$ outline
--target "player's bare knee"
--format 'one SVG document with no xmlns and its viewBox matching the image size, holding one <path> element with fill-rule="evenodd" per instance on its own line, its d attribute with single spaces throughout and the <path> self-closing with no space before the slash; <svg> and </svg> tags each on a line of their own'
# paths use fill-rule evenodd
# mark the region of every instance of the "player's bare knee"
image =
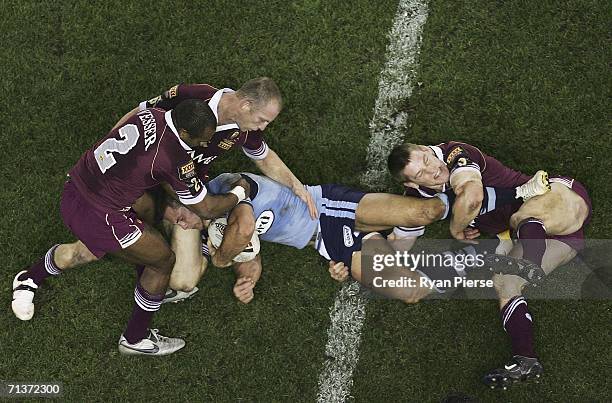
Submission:
<svg viewBox="0 0 612 403">
<path fill-rule="evenodd" d="M 77 242 L 72 244 L 61 244 L 56 250 L 53 257 L 56 265 L 62 270 L 74 267 L 93 261 L 98 259 L 81 243 Z"/>
<path fill-rule="evenodd" d="M 78 262 L 79 265 L 89 263 L 98 260 L 98 258 L 86 248 L 82 247 L 77 249 L 75 255 L 74 259 Z"/>
<path fill-rule="evenodd" d="M 493 283 L 498 295 L 502 298 L 508 298 L 520 294 L 525 283 L 525 280 L 517 276 L 509 275 L 505 275 L 495 274 L 492 279 Z"/>
<path fill-rule="evenodd" d="M 435 202 L 431 204 L 431 205 L 426 214 L 427 220 L 431 223 L 440 220 L 443 216 L 446 210 L 446 207 L 443 202 L 433 199 L 431 200 Z"/>
<path fill-rule="evenodd" d="M 436 198 L 435 200 L 429 200 L 421 205 L 421 212 L 416 219 L 415 225 L 428 225 L 439 220 L 443 215 L 445 210 L 445 206 L 441 201 Z"/>
<path fill-rule="evenodd" d="M 174 282 L 170 284 L 171 288 L 177 291 L 190 292 L 194 289 L 197 283 L 196 281 L 192 281 L 180 280 L 181 281 Z"/>
</svg>

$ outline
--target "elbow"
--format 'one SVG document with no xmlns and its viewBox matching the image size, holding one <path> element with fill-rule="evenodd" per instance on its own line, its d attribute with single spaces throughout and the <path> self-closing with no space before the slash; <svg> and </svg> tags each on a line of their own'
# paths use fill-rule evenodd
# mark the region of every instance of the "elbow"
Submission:
<svg viewBox="0 0 612 403">
<path fill-rule="evenodd" d="M 468 197 L 467 196 L 466 204 L 470 212 L 479 211 L 482 205 L 482 203 L 484 196 L 482 192 L 482 191 L 473 193 Z"/>
<path fill-rule="evenodd" d="M 424 216 L 427 221 L 421 225 L 428 225 L 434 222 L 439 220 L 443 217 L 446 210 L 446 206 L 439 200 L 435 197 L 435 202 L 425 208 Z"/>
<path fill-rule="evenodd" d="M 472 186 L 468 187 L 465 187 L 457 192 L 457 198 L 456 203 L 461 200 L 460 204 L 462 205 L 464 209 L 471 213 L 479 211 L 481 207 L 484 196 L 482 186 Z"/>
</svg>

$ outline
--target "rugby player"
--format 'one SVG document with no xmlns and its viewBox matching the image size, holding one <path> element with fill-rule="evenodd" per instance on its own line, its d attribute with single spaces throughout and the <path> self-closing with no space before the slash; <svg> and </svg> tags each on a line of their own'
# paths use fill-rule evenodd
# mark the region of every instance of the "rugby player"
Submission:
<svg viewBox="0 0 612 403">
<path fill-rule="evenodd" d="M 246 173 L 241 176 L 251 183 L 251 197 L 234 208 L 229 216 L 222 243 L 212 256 L 213 265 L 220 267 L 229 266 L 236 255 L 241 252 L 251 239 L 254 229 L 262 240 L 303 248 L 313 239 L 316 250 L 332 264 L 341 263 L 346 270 L 350 268 L 354 278 L 361 282 L 361 248 L 363 239 L 374 238 L 385 239 L 377 232 L 410 223 L 431 223 L 448 215 L 452 201 L 453 194 L 440 194 L 428 200 L 382 193 L 367 193 L 338 185 L 307 186 L 321 215 L 317 221 L 311 221 L 305 204 L 295 197 L 288 188 L 266 177 Z M 259 255 L 253 262 L 233 263 L 238 276 L 233 293 L 241 301 L 246 303 L 253 299 L 253 289 L 261 273 L 261 261 Z M 422 297 L 423 289 L 397 289 L 393 290 L 379 290 L 389 296 L 410 302 Z M 207 184 L 211 192 L 223 192 L 239 174 L 222 174 Z M 507 190 L 497 189 L 498 200 L 485 204 L 485 208 L 493 209 L 514 200 L 516 196 L 515 189 Z M 414 277 L 419 275 L 408 271 L 407 276 Z"/>
<path fill-rule="evenodd" d="M 173 196 L 203 218 L 217 217 L 232 208 L 249 193 L 249 184 L 244 180 L 239 180 L 228 194 L 210 195 L 196 173 L 196 168 L 191 155 L 192 147 L 209 140 L 213 135 L 217 121 L 208 104 L 200 100 L 188 100 L 178 104 L 171 112 L 156 108 L 146 109 L 127 119 L 87 151 L 70 171 L 62 193 L 61 212 L 64 223 L 78 239 L 79 253 L 74 253 L 74 245 L 54 245 L 45 256 L 26 271 L 20 272 L 14 277 L 12 310 L 20 320 L 30 320 L 34 313 L 33 296 L 45 278 L 82 263 L 109 254 L 120 257 L 139 266 L 140 274 L 134 292 L 134 307 L 126 328 L 119 340 L 119 351 L 126 354 L 167 355 L 180 349 L 186 344 L 182 339 L 165 337 L 149 327 L 153 315 L 160 307 L 176 257 L 163 237 L 152 227 L 138 219 L 132 207 L 136 200 L 148 189 L 166 183 L 172 190 Z"/>
<path fill-rule="evenodd" d="M 278 87 L 272 79 L 265 77 L 259 77 L 246 82 L 237 91 L 227 88 L 218 89 L 208 84 L 182 84 L 174 86 L 160 95 L 141 103 L 118 122 L 117 127 L 137 113 L 149 107 L 171 110 L 180 102 L 187 99 L 200 99 L 206 101 L 217 119 L 217 125 L 213 137 L 203 144 L 196 145 L 189 153 L 196 165 L 196 172 L 203 183 L 209 180 L 208 172 L 213 161 L 227 151 L 240 145 L 245 155 L 249 157 L 264 174 L 291 188 L 296 195 L 308 205 L 311 217 L 316 218 L 317 213 L 312 198 L 301 183 L 279 157 L 264 141 L 263 132 L 278 115 L 282 107 L 282 96 Z M 176 254 L 176 269 L 172 273 L 167 291 L 163 302 L 178 302 L 192 297 L 198 290 L 195 279 L 200 279 L 204 273 L 208 262 L 201 255 L 200 221 L 177 203 L 170 201 L 171 206 L 165 208 L 147 192 L 136 201 L 134 207 L 139 217 L 149 223 L 153 222 L 157 209 L 163 210 L 164 223 L 169 234 L 171 247 Z M 67 246 L 74 255 L 82 257 L 83 264 L 96 258 L 87 254 L 78 242 Z"/>
<path fill-rule="evenodd" d="M 181 84 L 173 87 L 158 96 L 142 102 L 122 119 L 126 119 L 144 108 L 153 107 L 170 110 L 184 99 L 201 99 L 207 102 L 218 120 L 217 127 L 214 135 L 205 145 L 194 147 L 191 155 L 196 165 L 199 178 L 207 183 L 210 166 L 217 157 L 236 146 L 240 146 L 245 155 L 254 161 L 259 170 L 268 176 L 290 188 L 302 200 L 308 205 L 311 217 L 316 218 L 317 213 L 312 199 L 302 184 L 276 153 L 264 141 L 263 132 L 281 111 L 283 102 L 279 88 L 271 78 L 259 77 L 246 82 L 237 91 L 227 88 L 218 89 L 208 84 Z M 194 278 L 201 278 L 208 264 L 200 252 L 200 232 L 196 229 L 186 229 L 189 224 L 181 221 L 189 214 L 174 218 L 171 210 L 166 209 L 166 222 L 179 223 L 169 228 L 172 249 L 177 252 L 176 269 L 171 276 L 169 289 L 163 302 L 178 302 L 193 296 L 198 290 Z"/>
<path fill-rule="evenodd" d="M 457 239 L 464 240 L 477 238 L 481 231 L 491 234 L 498 234 L 508 230 L 514 231 L 519 242 L 508 252 L 510 257 L 524 259 L 532 264 L 517 263 L 513 260 L 495 257 L 500 264 L 494 267 L 498 273 L 493 279 L 498 296 L 504 330 L 509 334 L 512 343 L 513 357 L 504 367 L 490 371 L 484 378 L 484 382 L 492 388 L 505 388 L 513 383 L 540 376 L 544 370 L 534 350 L 533 333 L 533 320 L 522 293 L 524 286 L 530 282 L 535 282 L 555 269 L 573 259 L 584 246 L 584 228 L 589 222 L 592 208 L 590 199 L 584 186 L 572 178 L 552 175 L 549 179 L 551 189 L 548 193 L 506 206 L 490 213 L 478 216 L 478 209 L 483 197 L 482 186 L 508 187 L 522 185 L 528 181 L 528 176 L 505 166 L 494 158 L 483 153 L 477 148 L 467 144 L 452 141 L 434 146 L 403 144 L 394 148 L 388 158 L 388 167 L 393 177 L 406 186 L 406 194 L 427 199 L 444 187 L 451 186 L 457 195 L 450 226 L 451 234 Z M 410 227 L 403 230 L 398 236 L 415 238 L 423 234 L 424 227 Z"/>
</svg>

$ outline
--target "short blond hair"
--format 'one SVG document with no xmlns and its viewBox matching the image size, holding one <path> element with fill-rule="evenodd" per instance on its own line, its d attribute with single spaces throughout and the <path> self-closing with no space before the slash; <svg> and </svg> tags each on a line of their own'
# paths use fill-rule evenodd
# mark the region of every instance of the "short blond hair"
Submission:
<svg viewBox="0 0 612 403">
<path fill-rule="evenodd" d="M 262 107 L 273 101 L 277 102 L 280 108 L 282 105 L 282 96 L 280 90 L 275 82 L 270 77 L 259 77 L 250 80 L 243 84 L 241 88 L 236 91 L 236 95 L 240 98 L 252 102 L 255 107 Z"/>
</svg>

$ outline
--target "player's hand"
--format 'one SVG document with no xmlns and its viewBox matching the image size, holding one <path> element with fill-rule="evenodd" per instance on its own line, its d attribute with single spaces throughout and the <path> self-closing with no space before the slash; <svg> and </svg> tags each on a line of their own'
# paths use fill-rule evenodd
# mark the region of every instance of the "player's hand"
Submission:
<svg viewBox="0 0 612 403">
<path fill-rule="evenodd" d="M 329 263 L 329 272 L 332 278 L 337 281 L 342 282 L 346 281 L 349 275 L 349 269 L 345 266 L 343 262 L 336 262 L 332 260 Z"/>
<path fill-rule="evenodd" d="M 240 186 L 244 188 L 245 192 L 247 198 L 250 197 L 250 185 L 248 181 L 241 177 L 238 181 L 234 182 L 232 186 L 234 187 L 236 186 Z"/>
<path fill-rule="evenodd" d="M 463 231 L 464 235 L 464 238 L 468 240 L 472 240 L 479 237 L 480 235 L 480 233 L 478 229 L 477 228 L 469 227 Z"/>
<path fill-rule="evenodd" d="M 298 196 L 301 200 L 307 204 L 310 215 L 313 220 L 316 220 L 318 217 L 318 212 L 315 205 L 314 201 L 310 193 L 306 190 L 305 186 L 300 183 L 297 185 L 293 186 L 292 190 L 296 196 Z"/>
<path fill-rule="evenodd" d="M 225 262 L 217 252 L 217 250 L 213 245 L 210 239 L 208 239 L 207 244 L 209 249 L 209 253 L 211 258 L 211 263 L 215 266 L 221 268 L 230 266 L 232 263 L 232 261 L 227 262 L 226 260 Z"/>
<path fill-rule="evenodd" d="M 255 282 L 249 277 L 239 277 L 236 282 L 233 289 L 233 293 L 238 300 L 243 303 L 246 304 L 252 301 L 254 297 L 254 292 Z"/>
<path fill-rule="evenodd" d="M 202 230 L 204 227 L 202 220 L 199 216 L 187 208 L 182 206 L 177 209 L 176 214 L 176 218 L 175 224 L 180 226 L 183 230 L 194 229 Z"/>
<path fill-rule="evenodd" d="M 450 232 L 453 237 L 454 238 L 464 243 L 471 244 L 478 244 L 478 241 L 476 241 L 472 239 L 466 237 L 465 232 L 464 234 L 465 229 L 457 230 L 455 230 L 451 228 Z"/>
</svg>

